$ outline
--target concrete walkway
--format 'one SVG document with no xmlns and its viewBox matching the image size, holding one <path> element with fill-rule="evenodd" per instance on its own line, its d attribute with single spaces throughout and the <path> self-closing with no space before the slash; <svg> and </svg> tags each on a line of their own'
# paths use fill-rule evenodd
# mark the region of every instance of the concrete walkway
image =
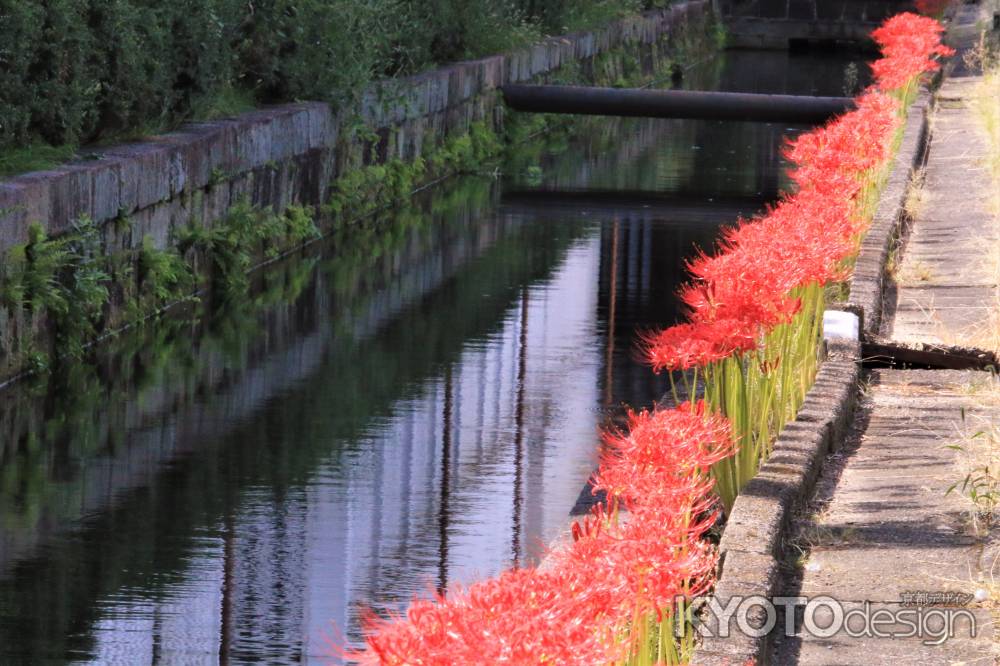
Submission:
<svg viewBox="0 0 1000 666">
<path fill-rule="evenodd" d="M 802 550 L 802 561 L 788 562 L 790 570 L 802 564 L 801 575 L 784 590 L 786 595 L 813 598 L 824 595 L 843 602 L 845 610 L 862 608 L 867 600 L 877 609 L 902 611 L 913 592 L 974 594 L 977 589 L 991 587 L 993 574 L 1000 584 L 1000 569 L 993 570 L 993 560 L 998 552 L 989 541 L 986 526 L 972 521 L 972 503 L 958 492 L 947 493 L 949 487 L 965 475 L 968 456 L 950 447 L 995 444 L 1000 457 L 1000 441 L 969 437 L 977 431 L 989 429 L 990 420 L 1000 428 L 1000 385 L 987 373 L 925 370 L 883 370 L 873 372 L 858 411 L 851 440 L 827 461 L 810 514 L 802 517 L 791 556 Z M 996 656 L 991 603 L 963 603 L 965 596 L 949 598 L 951 610 L 968 609 L 975 618 L 976 637 L 971 639 L 967 621 L 955 622 L 955 637 L 937 646 L 925 644 L 920 637 L 899 638 L 853 637 L 842 633 L 828 638 L 809 635 L 799 620 L 799 637 L 775 640 L 774 663 L 847 665 L 892 664 L 993 664 Z M 881 629 L 905 633 L 906 627 L 896 622 Z M 816 622 L 824 627 L 833 617 L 820 616 Z"/>
<path fill-rule="evenodd" d="M 973 499 L 970 488 L 961 489 L 965 475 L 1000 474 L 1000 380 L 985 372 L 929 370 L 872 370 L 848 442 L 828 458 L 810 509 L 795 522 L 794 539 L 788 550 L 786 595 L 813 598 L 823 595 L 841 602 L 844 611 L 886 610 L 880 636 L 858 634 L 865 626 L 860 612 L 847 627 L 853 631 L 822 637 L 804 627 L 806 613 L 798 611 L 796 636 L 775 639 L 771 660 L 778 664 L 997 664 L 1000 653 L 994 622 L 1000 608 L 1000 540 L 995 537 L 1000 494 Z M 895 276 L 897 300 L 894 317 L 885 322 L 883 333 L 897 343 L 989 348 L 999 334 L 992 307 L 997 297 L 1000 254 L 997 223 L 989 211 L 990 176 L 984 165 L 986 147 L 975 110 L 969 104 L 979 79 L 960 59 L 936 97 L 922 203 L 913 207 L 913 228 Z M 949 36 L 953 45 L 969 48 L 977 38 L 984 12 L 977 5 L 960 5 Z M 890 637 L 911 632 L 905 621 L 927 619 L 922 636 Z M 942 617 L 954 618 L 953 636 L 937 642 Z M 813 617 L 820 628 L 828 625 L 834 616 L 826 609 Z"/>
<path fill-rule="evenodd" d="M 922 193 L 916 204 L 912 230 L 895 277 L 897 292 L 895 318 L 888 326 L 888 337 L 904 344 L 922 343 L 964 347 L 984 347 L 995 338 L 997 322 L 990 317 L 997 295 L 1000 257 L 997 252 L 997 224 L 990 213 L 988 201 L 992 187 L 990 175 L 984 164 L 987 148 L 976 112 L 971 103 L 974 89 L 983 79 L 968 70 L 960 56 L 936 96 L 937 105 L 931 120 L 931 140 Z M 980 9 L 977 5 L 962 5 L 951 33 L 952 43 L 964 50 L 978 42 Z"/>
</svg>

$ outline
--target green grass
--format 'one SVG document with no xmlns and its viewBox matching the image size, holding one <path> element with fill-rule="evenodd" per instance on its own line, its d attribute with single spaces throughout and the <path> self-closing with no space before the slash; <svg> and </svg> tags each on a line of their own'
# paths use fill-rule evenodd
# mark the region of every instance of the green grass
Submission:
<svg viewBox="0 0 1000 666">
<path fill-rule="evenodd" d="M 576 6 L 571 6 L 567 9 L 562 27 L 564 32 L 572 32 L 589 29 L 629 15 L 637 14 L 643 11 L 642 3 L 635 0 L 600 0 L 590 3 L 580 3 Z"/>
<path fill-rule="evenodd" d="M 237 115 L 257 108 L 253 95 L 250 91 L 240 89 L 232 87 L 227 87 L 209 96 L 204 97 L 194 104 L 192 111 L 188 120 L 213 120 Z"/>
<path fill-rule="evenodd" d="M 43 142 L 35 142 L 28 146 L 0 151 L 0 178 L 8 177 L 30 172 L 48 170 L 66 163 L 76 157 L 79 146 L 72 144 L 53 146 Z M 204 121 L 237 115 L 255 109 L 256 105 L 250 92 L 233 88 L 226 88 L 213 95 L 204 98 L 195 104 L 186 121 Z M 135 128 L 126 132 L 111 134 L 92 146 L 94 147 L 106 146 L 135 140 L 174 129 L 178 124 L 161 123 Z"/>
<path fill-rule="evenodd" d="M 76 155 L 77 145 L 53 146 L 39 142 L 21 148 L 0 152 L 0 178 L 27 172 L 47 170 L 66 162 Z"/>
</svg>

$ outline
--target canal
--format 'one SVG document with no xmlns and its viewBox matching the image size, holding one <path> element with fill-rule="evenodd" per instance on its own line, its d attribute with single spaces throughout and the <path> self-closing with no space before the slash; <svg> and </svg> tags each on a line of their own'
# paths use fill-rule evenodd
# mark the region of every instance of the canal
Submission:
<svg viewBox="0 0 1000 666">
<path fill-rule="evenodd" d="M 637 335 L 676 321 L 685 259 L 711 245 L 720 226 L 757 211 L 782 190 L 782 139 L 802 129 L 775 125 L 661 120 L 592 119 L 515 154 L 497 176 L 456 178 L 396 212 L 337 235 L 256 275 L 248 302 L 193 305 L 148 330 L 131 332 L 103 347 L 98 358 L 49 383 L 29 380 L 0 394 L 0 663 L 294 663 L 330 660 L 329 641 L 358 643 L 365 610 L 401 610 L 410 598 L 494 574 L 513 563 L 530 564 L 564 525 L 598 459 L 598 428 L 627 406 L 650 406 L 666 388 L 636 357 Z M 688 85 L 735 91 L 841 95 L 865 68 L 846 55 L 730 52 L 687 72 Z"/>
</svg>

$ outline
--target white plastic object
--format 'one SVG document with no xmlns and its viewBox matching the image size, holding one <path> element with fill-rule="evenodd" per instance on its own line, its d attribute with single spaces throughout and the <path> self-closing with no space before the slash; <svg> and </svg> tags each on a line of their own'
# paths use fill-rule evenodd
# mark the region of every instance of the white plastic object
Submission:
<svg viewBox="0 0 1000 666">
<path fill-rule="evenodd" d="M 851 312 L 832 310 L 825 310 L 823 320 L 823 335 L 825 340 L 844 339 L 855 341 L 859 340 L 859 319 L 857 315 Z"/>
</svg>

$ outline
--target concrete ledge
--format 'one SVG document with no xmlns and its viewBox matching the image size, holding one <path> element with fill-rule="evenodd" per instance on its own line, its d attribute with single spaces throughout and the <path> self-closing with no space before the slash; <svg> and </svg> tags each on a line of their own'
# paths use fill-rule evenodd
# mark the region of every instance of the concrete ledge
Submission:
<svg viewBox="0 0 1000 666">
<path fill-rule="evenodd" d="M 905 204 L 912 175 L 921 168 L 926 158 L 928 139 L 928 125 L 930 94 L 923 89 L 914 103 L 910 106 L 899 149 L 894 157 L 887 182 L 879 200 L 871 226 L 862 241 L 850 282 L 850 294 L 846 308 L 860 315 L 862 336 L 868 341 L 877 336 L 883 319 L 886 278 L 885 271 L 894 240 L 898 237 L 905 218 Z"/>
<path fill-rule="evenodd" d="M 733 596 L 759 595 L 768 598 L 775 596 L 779 581 L 779 556 L 795 510 L 807 503 L 813 491 L 827 453 L 844 441 L 857 400 L 860 371 L 860 343 L 838 340 L 828 344 L 827 357 L 795 420 L 786 426 L 775 442 L 773 452 L 736 500 L 721 540 L 718 579 L 713 597 L 724 607 Z M 705 637 L 690 663 L 703 666 L 758 664 L 766 660 L 770 647 L 770 636 L 750 637 L 733 627 L 728 636 L 720 637 L 718 627 L 707 624 L 713 637 Z"/>
</svg>

